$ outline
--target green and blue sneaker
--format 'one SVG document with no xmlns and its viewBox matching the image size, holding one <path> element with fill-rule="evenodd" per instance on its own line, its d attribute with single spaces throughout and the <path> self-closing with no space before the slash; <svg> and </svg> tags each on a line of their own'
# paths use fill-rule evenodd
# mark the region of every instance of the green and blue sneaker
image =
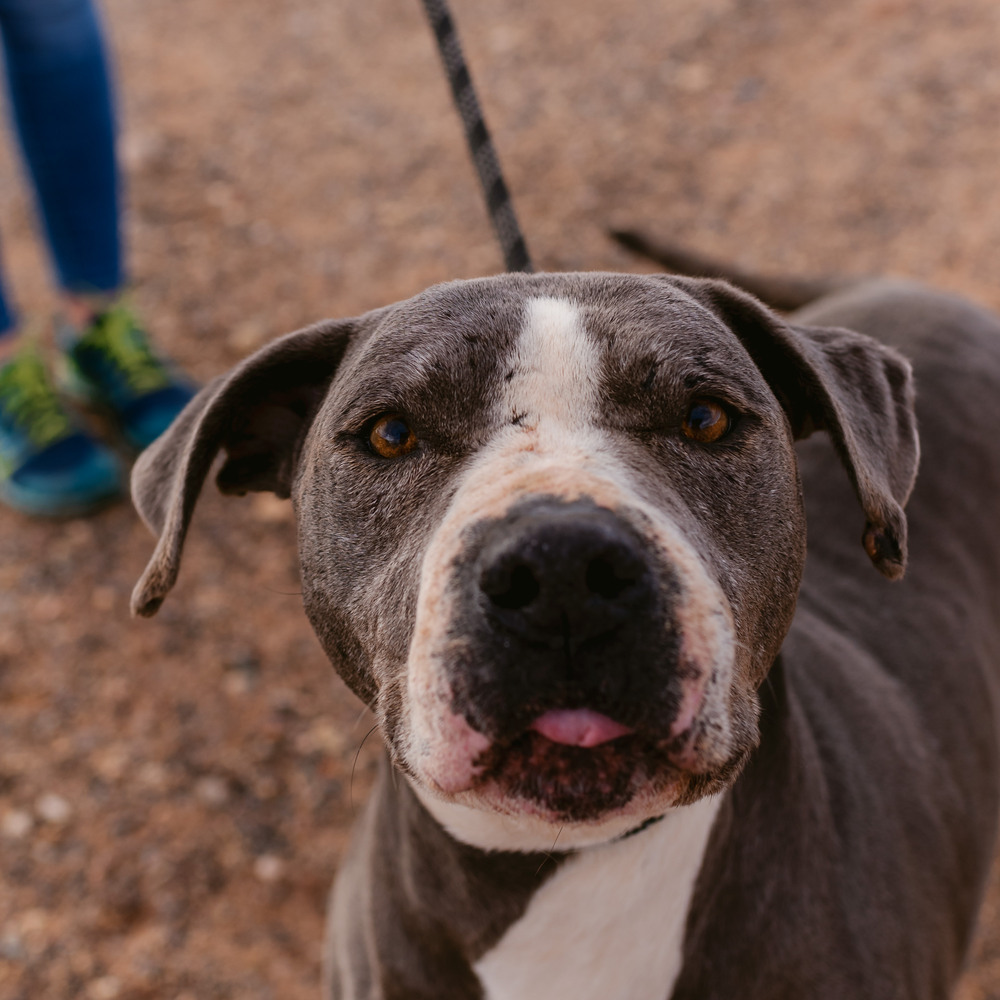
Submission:
<svg viewBox="0 0 1000 1000">
<path fill-rule="evenodd" d="M 0 500 L 22 512 L 35 515 L 74 516 L 91 512 L 122 492 L 123 478 L 121 466 L 115 454 L 80 428 L 69 415 L 58 396 L 42 359 L 33 345 L 25 345 L 0 367 Z"/>
<path fill-rule="evenodd" d="M 151 349 L 146 335 L 131 309 L 125 303 L 119 302 L 95 317 L 88 328 L 81 333 L 64 329 L 59 336 L 65 359 L 67 391 L 109 411 L 121 432 L 132 447 L 142 450 L 160 436 L 195 393 L 195 389 Z"/>
</svg>

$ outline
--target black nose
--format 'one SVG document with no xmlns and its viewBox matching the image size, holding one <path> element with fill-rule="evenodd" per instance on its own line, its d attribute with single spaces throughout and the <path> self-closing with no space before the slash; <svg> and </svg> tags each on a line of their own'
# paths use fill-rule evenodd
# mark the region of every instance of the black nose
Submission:
<svg viewBox="0 0 1000 1000">
<path fill-rule="evenodd" d="M 550 645 L 574 644 L 612 631 L 623 625 L 650 593 L 649 570 L 638 535 L 613 512 L 584 502 L 562 504 L 554 501 L 535 506 L 494 525 L 486 539 L 478 561 L 479 586 L 486 599 L 487 612 L 504 627 L 532 641 Z"/>
</svg>

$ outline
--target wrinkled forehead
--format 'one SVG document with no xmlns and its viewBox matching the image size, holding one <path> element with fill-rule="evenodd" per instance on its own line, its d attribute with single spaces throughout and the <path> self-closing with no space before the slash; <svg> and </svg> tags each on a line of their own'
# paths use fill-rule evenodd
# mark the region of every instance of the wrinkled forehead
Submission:
<svg viewBox="0 0 1000 1000">
<path fill-rule="evenodd" d="M 412 408 L 468 414 L 489 412 L 509 394 L 509 386 L 531 372 L 543 374 L 553 384 L 586 384 L 589 396 L 624 405 L 654 381 L 675 380 L 680 387 L 711 389 L 715 377 L 745 396 L 763 402 L 771 394 L 736 336 L 711 311 L 665 277 L 632 275 L 576 274 L 570 275 L 509 275 L 439 285 L 381 314 L 378 325 L 345 366 L 337 385 L 337 416 L 347 418 L 357 410 Z M 572 398 L 552 400 L 572 407 Z"/>
</svg>

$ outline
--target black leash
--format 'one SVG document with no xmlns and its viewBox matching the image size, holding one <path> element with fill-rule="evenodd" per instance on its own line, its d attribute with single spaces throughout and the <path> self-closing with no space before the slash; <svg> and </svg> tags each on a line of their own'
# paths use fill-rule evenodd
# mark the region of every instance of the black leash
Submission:
<svg viewBox="0 0 1000 1000">
<path fill-rule="evenodd" d="M 532 272 L 533 268 L 524 238 L 517 220 L 510 193 L 504 180 L 499 161 L 479 104 L 446 0 L 422 0 L 437 41 L 438 47 L 465 132 L 470 152 L 478 173 L 492 223 L 501 246 L 507 272 Z"/>
</svg>

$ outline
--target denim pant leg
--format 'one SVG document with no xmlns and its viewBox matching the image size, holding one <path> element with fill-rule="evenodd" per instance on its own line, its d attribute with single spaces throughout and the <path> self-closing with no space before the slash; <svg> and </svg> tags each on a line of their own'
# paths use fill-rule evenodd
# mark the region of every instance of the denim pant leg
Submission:
<svg viewBox="0 0 1000 1000">
<path fill-rule="evenodd" d="M 60 286 L 67 291 L 107 291 L 117 289 L 123 281 L 119 225 L 119 179 L 114 148 L 114 119 L 110 75 L 99 20 L 91 0 L 0 0 L 0 29 L 14 121 L 34 188 Z M 4 311 L 0 298 L 0 323 Z"/>
<path fill-rule="evenodd" d="M 14 317 L 8 304 L 3 285 L 2 276 L 0 276 L 0 338 L 13 331 L 14 325 Z"/>
</svg>

